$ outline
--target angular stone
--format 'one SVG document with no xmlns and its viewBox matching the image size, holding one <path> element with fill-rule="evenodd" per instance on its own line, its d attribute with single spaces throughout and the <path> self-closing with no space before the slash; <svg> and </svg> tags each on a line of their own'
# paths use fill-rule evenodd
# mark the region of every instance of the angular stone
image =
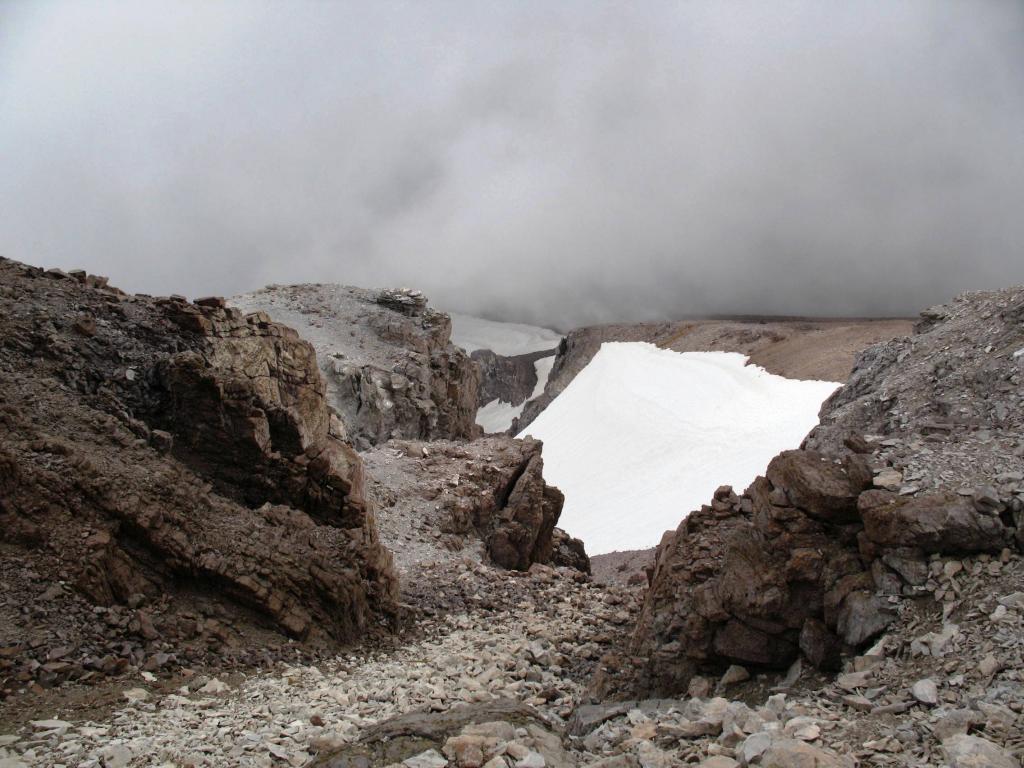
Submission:
<svg viewBox="0 0 1024 768">
<path fill-rule="evenodd" d="M 837 632 L 848 645 L 857 647 L 878 635 L 896 619 L 895 611 L 885 598 L 858 590 L 848 595 L 842 604 L 837 621 Z"/>
<path fill-rule="evenodd" d="M 998 518 L 977 513 L 971 502 L 956 494 L 948 493 L 933 493 L 911 497 L 894 495 L 884 491 L 867 491 L 858 498 L 858 505 L 867 538 L 876 544 L 891 547 L 916 547 L 928 552 L 999 552 L 1008 542 L 1007 531 Z"/>
<path fill-rule="evenodd" d="M 840 668 L 842 644 L 839 638 L 833 634 L 821 620 L 812 618 L 805 621 L 801 630 L 799 641 L 801 651 L 814 667 L 827 671 L 835 671 Z"/>
<path fill-rule="evenodd" d="M 792 739 L 781 739 L 773 742 L 770 748 L 763 754 L 760 764 L 761 768 L 842 768 L 842 764 L 835 753 L 814 747 L 801 741 Z"/>
<path fill-rule="evenodd" d="M 936 683 L 932 680 L 927 678 L 918 681 L 912 686 L 911 693 L 916 700 L 921 703 L 932 706 L 938 703 L 938 689 Z"/>
<path fill-rule="evenodd" d="M 773 486 L 785 488 L 791 503 L 814 518 L 834 523 L 851 522 L 857 520 L 857 497 L 871 482 L 870 474 L 862 462 L 854 467 L 852 458 L 841 464 L 828 457 L 814 452 L 794 450 L 782 452 L 771 461 L 765 475 Z"/>
<path fill-rule="evenodd" d="M 963 734 L 957 734 L 943 740 L 942 745 L 950 768 L 1020 768 L 1019 763 L 1010 753 L 990 741 L 981 737 Z"/>
<path fill-rule="evenodd" d="M 445 768 L 448 764 L 447 759 L 436 750 L 430 749 L 402 761 L 403 768 Z"/>
<path fill-rule="evenodd" d="M 745 667 L 733 664 L 727 669 L 720 680 L 720 686 L 724 688 L 750 679 L 750 674 Z"/>
<path fill-rule="evenodd" d="M 932 726 L 932 732 L 936 739 L 943 741 L 959 734 L 966 734 L 971 727 L 979 721 L 977 713 L 969 709 L 954 709 L 941 714 Z"/>
</svg>

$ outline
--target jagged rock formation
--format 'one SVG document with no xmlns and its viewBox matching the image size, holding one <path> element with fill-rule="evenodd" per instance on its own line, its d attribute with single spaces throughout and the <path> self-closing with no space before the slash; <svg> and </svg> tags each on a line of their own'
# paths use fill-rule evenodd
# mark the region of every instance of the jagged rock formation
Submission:
<svg viewBox="0 0 1024 768">
<path fill-rule="evenodd" d="M 460 558 L 466 554 L 509 569 L 525 570 L 535 563 L 552 563 L 589 571 L 589 563 L 581 543 L 555 528 L 563 502 L 562 493 L 544 482 L 541 441 L 492 436 L 470 442 L 432 441 L 392 441 L 364 455 L 371 478 L 369 492 L 380 508 L 381 531 L 386 544 L 395 552 L 398 566 L 406 571 L 424 562 Z"/>
<path fill-rule="evenodd" d="M 270 626 L 293 637 L 353 641 L 395 615 L 397 584 L 390 557 L 378 540 L 372 506 L 365 500 L 362 463 L 331 420 L 313 350 L 292 331 L 259 314 L 246 316 L 216 300 L 154 299 L 107 289 L 102 279 L 37 269 L 0 259 L 0 526 L 6 532 L 0 558 L 7 594 L 35 599 L 34 572 L 64 579 L 91 602 L 126 619 L 113 625 L 122 637 L 136 633 L 166 657 L 165 641 L 205 640 L 202 622 L 188 618 L 191 600 L 174 601 L 175 594 L 211 597 L 241 623 Z M 82 647 L 61 652 L 62 671 L 81 669 L 64 658 L 81 653 L 94 659 L 105 651 L 91 624 L 74 624 L 74 616 L 45 614 L 32 628 L 31 648 L 25 647 L 26 619 L 11 601 L 4 604 L 0 645 L 15 649 L 4 661 L 16 669 L 57 645 Z M 221 625 L 219 643 L 234 634 Z"/>
<path fill-rule="evenodd" d="M 962 296 L 949 306 L 928 310 L 915 336 L 868 348 L 859 359 L 850 382 L 822 406 L 822 424 L 811 433 L 802 450 L 783 452 L 741 496 L 723 487 L 709 505 L 690 515 L 659 546 L 644 609 L 634 637 L 634 649 L 648 659 L 645 685 L 658 690 L 680 691 L 699 670 L 735 663 L 780 668 L 792 663 L 801 653 L 819 667 L 836 669 L 842 650 L 860 647 L 883 631 L 895 616 L 894 601 L 929 592 L 930 558 L 942 554 L 1000 552 L 1019 543 L 1024 516 L 1024 453 L 1021 384 L 1024 379 L 1024 289 Z"/>
<path fill-rule="evenodd" d="M 361 450 L 391 439 L 447 439 L 472 438 L 480 433 L 475 421 L 478 399 L 479 371 L 465 352 L 450 343 L 451 323 L 449 316 L 428 308 L 426 298 L 417 291 L 397 290 L 374 291 L 338 285 L 272 286 L 232 299 L 231 304 L 247 311 L 263 311 L 276 320 L 294 328 L 315 348 L 321 372 L 327 383 L 328 403 L 337 411 L 351 441 Z"/>
<path fill-rule="evenodd" d="M 554 355 L 556 350 L 541 351 L 512 356 L 499 355 L 489 350 L 476 350 L 471 353 L 471 357 L 481 370 L 481 381 L 479 393 L 479 404 L 483 405 L 496 399 L 517 406 L 525 402 L 532 394 L 538 383 L 535 364 L 537 360 Z"/>
</svg>

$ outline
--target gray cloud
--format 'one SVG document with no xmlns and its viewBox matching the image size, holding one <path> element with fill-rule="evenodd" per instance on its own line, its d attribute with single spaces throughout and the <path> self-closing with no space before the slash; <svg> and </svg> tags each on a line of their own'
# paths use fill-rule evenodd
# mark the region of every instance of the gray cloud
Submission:
<svg viewBox="0 0 1024 768">
<path fill-rule="evenodd" d="M 101 3 L 3 4 L 0 14 L 0 253 L 23 261 L 109 273 L 122 288 L 153 293 L 237 293 L 270 282 L 335 281 L 366 285 L 415 285 L 449 309 L 557 326 L 714 313 L 905 314 L 963 290 L 1024 282 L 1024 5 L 1010 0 L 698 1 L 673 3 L 518 2 L 350 3 L 177 2 Z"/>
</svg>

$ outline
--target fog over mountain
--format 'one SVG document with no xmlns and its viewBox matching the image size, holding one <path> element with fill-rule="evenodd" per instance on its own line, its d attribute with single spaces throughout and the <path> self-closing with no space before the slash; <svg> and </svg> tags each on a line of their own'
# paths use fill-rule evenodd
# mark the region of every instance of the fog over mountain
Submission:
<svg viewBox="0 0 1024 768">
<path fill-rule="evenodd" d="M 97 3 L 0 4 L 0 254 L 27 262 L 108 273 L 125 289 L 155 293 L 239 293 L 273 281 L 419 286 L 440 307 L 557 327 L 710 313 L 905 314 L 964 290 L 1024 282 L 1024 4 L 1014 1 L 764 2 L 597 3 L 593 2 Z"/>
</svg>

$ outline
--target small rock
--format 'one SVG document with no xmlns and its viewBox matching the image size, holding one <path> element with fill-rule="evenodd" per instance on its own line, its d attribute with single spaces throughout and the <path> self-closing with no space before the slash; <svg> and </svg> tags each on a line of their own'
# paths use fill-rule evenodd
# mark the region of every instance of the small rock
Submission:
<svg viewBox="0 0 1024 768">
<path fill-rule="evenodd" d="M 842 701 L 848 706 L 859 711 L 865 712 L 869 712 L 874 706 L 870 700 L 863 696 L 850 694 L 842 697 Z"/>
<path fill-rule="evenodd" d="M 226 304 L 224 297 L 214 296 L 207 296 L 205 297 L 196 298 L 193 303 L 196 305 L 201 306 L 215 308 L 225 308 Z"/>
<path fill-rule="evenodd" d="M 918 681 L 912 687 L 911 691 L 912 695 L 918 702 L 929 705 L 934 705 L 938 703 L 938 691 L 936 683 L 932 680 L 927 678 Z"/>
<path fill-rule="evenodd" d="M 431 749 L 404 760 L 401 764 L 407 768 L 445 768 L 448 764 L 447 759 L 434 749 Z"/>
<path fill-rule="evenodd" d="M 72 723 L 57 719 L 49 719 L 47 720 L 41 720 L 31 721 L 30 724 L 35 730 L 66 730 L 72 727 Z"/>
<path fill-rule="evenodd" d="M 837 676 L 836 680 L 836 684 L 848 691 L 853 691 L 859 688 L 866 688 L 869 684 L 871 677 L 871 672 L 867 670 L 859 672 L 845 673 Z"/>
<path fill-rule="evenodd" d="M 220 694 L 230 690 L 230 687 L 225 683 L 216 678 L 215 677 L 198 690 L 200 693 L 209 694 Z"/>
<path fill-rule="evenodd" d="M 953 736 L 966 733 L 978 720 L 977 714 L 970 709 L 955 709 L 942 714 L 932 726 L 932 732 L 936 739 L 943 741 Z"/>
<path fill-rule="evenodd" d="M 750 735 L 742 744 L 737 746 L 736 753 L 740 758 L 744 765 L 754 763 L 772 745 L 772 735 L 766 732 L 761 732 Z"/>
<path fill-rule="evenodd" d="M 782 739 L 774 742 L 762 757 L 760 764 L 762 768 L 841 768 L 842 764 L 835 754 L 812 746 L 801 741 L 789 739 Z"/>
<path fill-rule="evenodd" d="M 740 764 L 735 760 L 729 757 L 722 755 L 717 755 L 708 758 L 699 764 L 701 768 L 737 768 Z"/>
<path fill-rule="evenodd" d="M 675 762 L 672 756 L 650 742 L 645 741 L 638 744 L 636 748 L 636 755 L 639 761 L 641 768 L 674 768 Z"/>
<path fill-rule="evenodd" d="M 697 675 L 690 679 L 687 695 L 692 698 L 706 698 L 710 695 L 712 687 L 710 681 L 705 677 Z"/>
<path fill-rule="evenodd" d="M 820 737 L 820 729 L 815 718 L 801 716 L 791 719 L 785 724 L 784 731 L 787 735 L 802 741 L 813 741 Z"/>
<path fill-rule="evenodd" d="M 1015 592 L 998 599 L 999 604 L 1013 610 L 1024 609 L 1024 592 Z"/>
<path fill-rule="evenodd" d="M 886 468 L 877 473 L 874 478 L 874 486 L 892 491 L 898 491 L 903 483 L 903 474 L 897 470 L 890 468 Z"/>
<path fill-rule="evenodd" d="M 526 756 L 517 761 L 516 768 L 546 768 L 546 759 L 540 754 L 538 752 L 530 751 Z"/>
<path fill-rule="evenodd" d="M 1019 762 L 1010 754 L 995 744 L 981 737 L 963 734 L 957 734 L 946 739 L 941 743 L 947 757 L 949 768 L 1020 768 Z"/>
<path fill-rule="evenodd" d="M 588 765 L 588 768 L 639 768 L 639 761 L 632 755 L 621 754 L 602 759 Z"/>
<path fill-rule="evenodd" d="M 720 687 L 724 688 L 750 679 L 750 675 L 748 671 L 745 667 L 739 665 L 733 664 L 726 671 L 723 675 L 719 683 Z"/>
<path fill-rule="evenodd" d="M 1002 668 L 1000 663 L 993 654 L 989 653 L 979 662 L 978 668 L 980 673 L 985 677 L 989 677 L 997 673 Z"/>
<path fill-rule="evenodd" d="M 102 748 L 98 753 L 101 759 L 104 768 L 127 768 L 131 761 L 133 756 L 132 751 L 127 747 L 123 745 L 112 745 Z"/>
</svg>

